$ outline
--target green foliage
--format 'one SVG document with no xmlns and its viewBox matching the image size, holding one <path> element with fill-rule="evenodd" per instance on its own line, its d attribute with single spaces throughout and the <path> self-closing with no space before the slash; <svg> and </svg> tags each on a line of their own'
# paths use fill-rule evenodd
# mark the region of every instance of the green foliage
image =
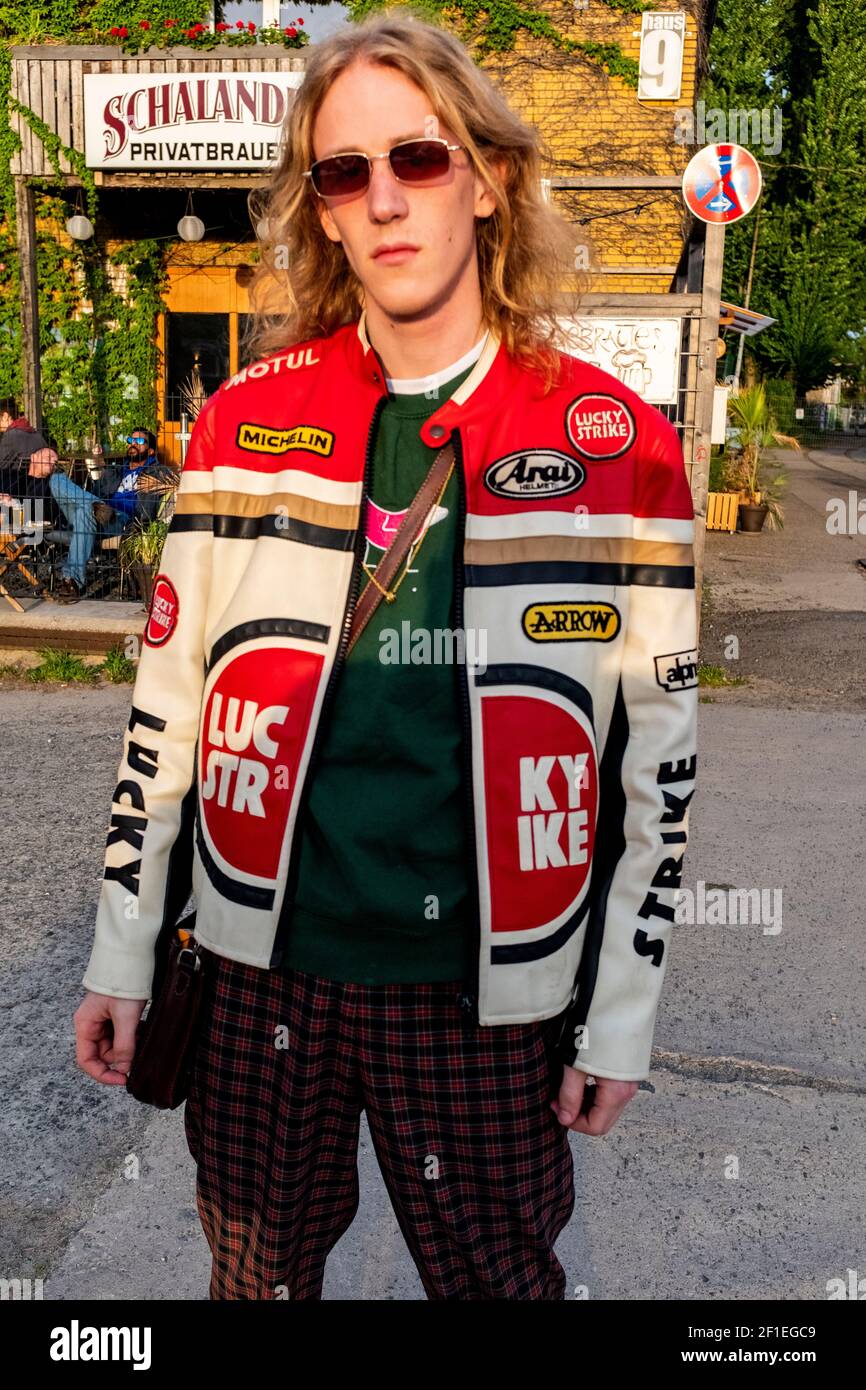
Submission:
<svg viewBox="0 0 866 1390">
<path fill-rule="evenodd" d="M 732 471 L 732 463 L 729 455 L 724 451 L 711 455 L 708 483 L 708 491 L 715 493 L 738 490 L 733 480 Z"/>
<path fill-rule="evenodd" d="M 700 663 L 698 667 L 698 687 L 709 687 L 714 688 L 726 686 L 736 686 L 746 684 L 746 678 L 739 676 L 730 677 L 722 667 L 714 664 Z"/>
<path fill-rule="evenodd" d="M 136 665 L 126 657 L 122 647 L 116 646 L 109 650 L 104 660 L 97 669 L 104 678 L 113 683 L 134 683 L 136 676 Z"/>
<path fill-rule="evenodd" d="M 767 378 L 762 382 L 766 395 L 770 418 L 775 421 L 779 429 L 787 433 L 793 430 L 795 425 L 795 395 L 792 383 L 788 380 L 773 378 Z"/>
<path fill-rule="evenodd" d="M 135 565 L 156 566 L 159 562 L 167 534 L 168 528 L 166 523 L 160 520 L 153 520 L 148 522 L 136 522 L 128 534 L 123 537 L 120 544 L 119 555 L 122 568 L 128 569 Z"/>
<path fill-rule="evenodd" d="M 778 319 L 778 323 L 748 343 L 762 370 L 789 379 L 798 396 L 833 377 L 845 360 L 850 339 L 866 326 L 866 165 L 866 6 L 855 0 L 720 0 L 710 51 L 710 76 L 701 93 L 708 106 L 726 110 L 780 106 L 784 144 L 777 155 L 752 147 L 762 166 L 764 183 L 751 306 Z M 724 296 L 737 302 L 743 302 L 755 223 L 752 216 L 726 230 Z"/>
<path fill-rule="evenodd" d="M 9 113 L 11 74 L 11 60 L 8 50 L 0 43 L 0 396 L 21 399 L 22 382 L 19 255 L 17 244 L 15 194 L 9 164 L 20 147 L 20 139 L 10 126 Z"/>
<path fill-rule="evenodd" d="M 633 87 L 637 86 L 638 64 L 633 60 L 626 58 L 618 44 L 601 44 L 570 39 L 560 31 L 549 15 L 532 4 L 522 4 L 517 0 L 416 0 L 408 7 L 397 1 L 401 8 L 410 8 L 420 16 L 433 22 L 441 20 L 455 25 L 461 38 L 479 62 L 487 57 L 512 51 L 520 34 L 543 40 L 554 50 L 587 58 Z M 354 21 L 360 21 L 378 10 L 391 7 L 391 0 L 345 0 L 347 10 Z M 628 13 L 639 13 L 654 6 L 641 0 L 603 0 L 612 9 Z"/>
<path fill-rule="evenodd" d="M 98 671 L 96 667 L 86 664 L 78 654 L 46 648 L 40 650 L 41 663 L 27 672 L 27 678 L 34 683 L 54 682 L 91 684 L 98 679 Z"/>
</svg>

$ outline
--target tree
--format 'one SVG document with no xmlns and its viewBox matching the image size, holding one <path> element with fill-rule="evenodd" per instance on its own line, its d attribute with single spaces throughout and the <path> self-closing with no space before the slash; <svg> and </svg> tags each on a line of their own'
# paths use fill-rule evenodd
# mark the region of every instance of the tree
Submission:
<svg viewBox="0 0 866 1390">
<path fill-rule="evenodd" d="M 753 280 L 752 305 L 779 321 L 750 344 L 759 363 L 791 379 L 798 394 L 825 383 L 839 368 L 849 335 L 866 326 L 866 260 L 861 253 L 866 234 L 866 13 L 861 0 L 722 0 L 710 50 L 710 76 L 704 91 L 705 100 L 726 109 L 773 104 L 782 108 L 783 146 L 776 156 L 755 149 L 764 175 L 763 213 Z M 739 301 L 744 291 L 753 227 L 749 218 L 727 232 L 724 295 Z"/>
</svg>

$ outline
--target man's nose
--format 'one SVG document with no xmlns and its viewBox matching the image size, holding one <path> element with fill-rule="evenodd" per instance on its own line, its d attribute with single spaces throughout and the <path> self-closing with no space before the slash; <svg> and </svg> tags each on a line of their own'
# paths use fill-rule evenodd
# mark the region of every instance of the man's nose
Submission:
<svg viewBox="0 0 866 1390">
<path fill-rule="evenodd" d="M 371 175 L 367 196 L 370 215 L 376 221 L 392 220 L 396 216 L 405 215 L 408 210 L 408 205 L 403 187 L 393 174 L 389 159 L 372 159 L 371 164 Z"/>
</svg>

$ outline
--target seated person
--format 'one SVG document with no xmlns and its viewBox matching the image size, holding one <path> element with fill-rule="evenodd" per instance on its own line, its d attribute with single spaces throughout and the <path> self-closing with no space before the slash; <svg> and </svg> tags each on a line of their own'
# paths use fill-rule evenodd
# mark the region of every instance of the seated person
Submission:
<svg viewBox="0 0 866 1390">
<path fill-rule="evenodd" d="M 9 506 L 15 501 L 24 502 L 32 520 L 49 519 L 51 494 L 49 478 L 57 461 L 57 453 L 47 443 L 46 439 L 20 414 L 14 400 L 0 400 L 0 505 Z"/>
<path fill-rule="evenodd" d="M 93 549 L 98 525 L 108 535 L 120 535 L 137 515 L 145 520 L 152 520 L 157 513 L 152 505 L 144 505 L 153 497 L 158 502 L 162 493 L 177 482 L 178 473 L 158 463 L 155 435 L 146 430 L 136 428 L 128 438 L 127 458 L 119 482 L 113 470 L 106 470 L 106 476 L 95 483 L 96 493 L 82 487 L 61 471 L 54 472 L 50 480 L 51 493 L 64 515 L 73 532 L 67 559 L 61 570 L 61 580 L 54 594 L 59 602 L 76 602 L 84 591 L 86 583 L 86 566 Z M 98 445 L 93 453 L 102 453 Z"/>
</svg>

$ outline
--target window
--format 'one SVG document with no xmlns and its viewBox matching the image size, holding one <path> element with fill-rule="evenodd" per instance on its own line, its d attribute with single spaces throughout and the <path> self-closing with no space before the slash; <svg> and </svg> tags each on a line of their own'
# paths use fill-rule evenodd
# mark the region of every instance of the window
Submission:
<svg viewBox="0 0 866 1390">
<path fill-rule="evenodd" d="M 166 337 L 166 418 L 179 420 L 184 409 L 183 388 L 195 368 L 199 372 L 206 397 L 211 395 L 230 374 L 229 327 L 229 313 L 181 313 L 171 312 L 167 314 Z"/>
</svg>

